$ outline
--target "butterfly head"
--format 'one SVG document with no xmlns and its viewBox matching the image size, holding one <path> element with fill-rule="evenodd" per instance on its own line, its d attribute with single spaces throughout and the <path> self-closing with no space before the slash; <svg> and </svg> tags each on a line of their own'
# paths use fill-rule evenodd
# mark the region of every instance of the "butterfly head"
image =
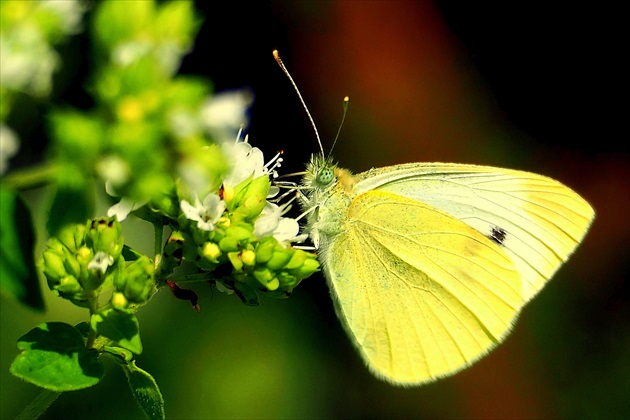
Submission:
<svg viewBox="0 0 630 420">
<path fill-rule="evenodd" d="M 325 190 L 335 184 L 335 171 L 337 167 L 330 158 L 325 158 L 320 155 L 313 155 L 307 166 L 302 182 L 303 185 L 307 191 L 312 190 Z"/>
</svg>

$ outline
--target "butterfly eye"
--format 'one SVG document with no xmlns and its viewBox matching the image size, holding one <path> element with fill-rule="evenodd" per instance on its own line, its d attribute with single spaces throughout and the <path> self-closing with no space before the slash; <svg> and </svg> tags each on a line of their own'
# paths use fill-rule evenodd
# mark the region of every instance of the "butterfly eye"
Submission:
<svg viewBox="0 0 630 420">
<path fill-rule="evenodd" d="M 328 167 L 321 169 L 317 175 L 317 181 L 319 185 L 326 186 L 333 182 L 334 177 L 334 173 L 332 168 Z"/>
</svg>

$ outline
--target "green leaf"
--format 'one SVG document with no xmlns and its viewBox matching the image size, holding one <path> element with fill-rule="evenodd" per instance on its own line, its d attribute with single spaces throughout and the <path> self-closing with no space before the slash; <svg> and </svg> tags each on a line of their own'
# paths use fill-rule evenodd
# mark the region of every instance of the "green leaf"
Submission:
<svg viewBox="0 0 630 420">
<path fill-rule="evenodd" d="M 40 325 L 27 333 L 18 340 L 18 348 L 22 351 L 12 363 L 10 370 L 13 375 L 48 390 L 61 392 L 81 389 L 96 385 L 104 375 L 104 368 L 98 357 L 98 352 L 93 349 L 87 349 L 80 332 L 70 325 L 58 322 L 52 322 Z"/>
<path fill-rule="evenodd" d="M 114 309 L 108 309 L 108 310 L 92 315 L 91 320 L 92 329 L 98 334 L 108 338 L 114 341 L 119 345 L 137 354 L 141 354 L 143 349 L 139 333 L 139 324 L 136 317 L 132 314 Z"/>
<path fill-rule="evenodd" d="M 123 247 L 122 251 L 122 255 L 126 262 L 129 262 L 134 261 L 138 259 L 144 255 L 125 244 Z"/>
<path fill-rule="evenodd" d="M 139 368 L 135 364 L 135 360 L 130 363 L 122 366 L 128 379 L 131 390 L 137 402 L 150 419 L 165 419 L 164 402 L 163 398 L 155 379 L 149 373 Z"/>
<path fill-rule="evenodd" d="M 242 283 L 238 281 L 234 283 L 234 290 L 236 294 L 246 306 L 259 306 L 259 299 L 258 295 L 254 289 L 250 285 Z"/>
<path fill-rule="evenodd" d="M 79 168 L 73 165 L 64 165 L 58 173 L 57 190 L 52 203 L 47 224 L 47 230 L 51 236 L 55 236 L 63 227 L 69 224 L 83 224 L 92 215 L 94 206 L 94 199 L 90 185 L 86 179 L 86 175 L 81 172 Z"/>
<path fill-rule="evenodd" d="M 29 209 L 18 195 L 12 190 L 0 184 L 0 290 L 2 294 L 13 297 L 22 303 L 38 311 L 44 311 L 44 303 L 35 266 L 33 254 L 35 236 Z"/>
<path fill-rule="evenodd" d="M 117 363 L 126 365 L 132 361 L 135 355 L 130 351 L 124 348 L 116 346 L 104 346 L 103 350 L 103 354 L 112 357 Z"/>
</svg>

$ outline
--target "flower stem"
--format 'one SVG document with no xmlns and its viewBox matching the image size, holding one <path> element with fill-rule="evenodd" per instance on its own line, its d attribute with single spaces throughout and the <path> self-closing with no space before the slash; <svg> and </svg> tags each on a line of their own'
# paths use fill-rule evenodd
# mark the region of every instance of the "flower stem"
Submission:
<svg viewBox="0 0 630 420">
<path fill-rule="evenodd" d="M 158 256 L 161 256 L 162 252 L 163 234 L 164 228 L 163 224 L 159 223 L 153 223 L 154 231 L 154 254 L 157 262 Z"/>
<path fill-rule="evenodd" d="M 35 419 L 39 418 L 48 408 L 61 394 L 61 392 L 52 391 L 44 389 L 40 394 L 36 396 L 34 400 L 29 403 L 16 418 L 16 420 L 20 420 Z"/>
</svg>

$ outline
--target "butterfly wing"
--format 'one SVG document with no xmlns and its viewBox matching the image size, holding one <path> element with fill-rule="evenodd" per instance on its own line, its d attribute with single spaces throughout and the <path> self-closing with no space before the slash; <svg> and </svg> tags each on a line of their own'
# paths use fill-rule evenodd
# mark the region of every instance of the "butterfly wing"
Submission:
<svg viewBox="0 0 630 420">
<path fill-rule="evenodd" d="M 456 372 L 478 359 L 504 338 L 523 304 L 521 277 L 511 258 L 495 243 L 468 225 L 421 202 L 387 192 L 370 191 L 354 197 L 343 223 L 343 233 L 335 236 L 322 246 L 322 259 L 339 317 L 371 370 L 384 379 L 398 384 L 419 384 Z"/>
<path fill-rule="evenodd" d="M 427 164 L 409 164 L 377 169 L 357 175 L 356 193 L 374 190 L 391 192 L 421 201 L 464 222 L 485 236 L 492 238 L 502 247 L 516 266 L 523 280 L 523 296 L 526 302 L 537 294 L 559 267 L 570 255 L 584 236 L 594 217 L 594 211 L 588 203 L 572 190 L 554 179 L 531 173 L 483 166 L 452 164 L 431 163 Z"/>
</svg>

